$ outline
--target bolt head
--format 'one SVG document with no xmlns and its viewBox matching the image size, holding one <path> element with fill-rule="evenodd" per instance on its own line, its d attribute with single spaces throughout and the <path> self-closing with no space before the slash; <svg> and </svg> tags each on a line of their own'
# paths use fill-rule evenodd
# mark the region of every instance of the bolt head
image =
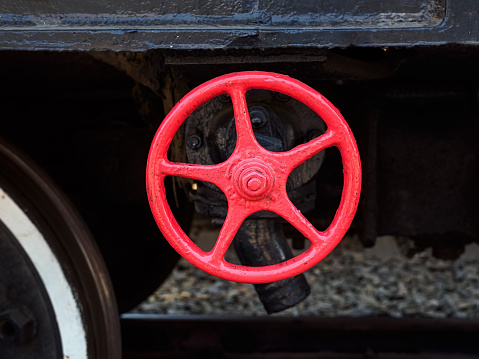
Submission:
<svg viewBox="0 0 479 359">
<path fill-rule="evenodd" d="M 242 175 L 241 182 L 241 186 L 244 192 L 252 196 L 259 195 L 265 191 L 261 191 L 266 187 L 267 177 L 260 171 L 256 169 L 252 170 L 248 171 Z"/>
<path fill-rule="evenodd" d="M 234 175 L 234 185 L 237 193 L 247 200 L 259 200 L 270 193 L 274 185 L 275 180 L 273 171 L 267 164 L 257 159 L 244 160 L 235 170 Z"/>
<path fill-rule="evenodd" d="M 259 178 L 255 177 L 254 177 L 247 182 L 247 188 L 251 191 L 255 192 L 259 190 L 263 185 L 262 181 Z"/>
<path fill-rule="evenodd" d="M 0 314 L 0 344 L 6 347 L 12 347 L 24 344 L 32 340 L 35 335 L 36 330 L 35 326 L 35 322 L 31 317 L 24 315 L 19 309 L 12 309 Z"/>
<path fill-rule="evenodd" d="M 202 141 L 200 136 L 196 135 L 193 135 L 188 138 L 187 143 L 190 148 L 195 149 L 199 148 L 202 144 Z"/>
<path fill-rule="evenodd" d="M 269 188 L 269 182 L 268 176 L 259 169 L 255 168 L 244 171 L 240 177 L 240 187 L 243 193 L 250 197 L 259 197 L 263 195 Z"/>
<path fill-rule="evenodd" d="M 267 113 L 263 110 L 257 109 L 255 109 L 250 112 L 250 120 L 252 125 L 254 129 L 257 129 L 262 127 L 267 123 L 268 119 Z"/>
</svg>

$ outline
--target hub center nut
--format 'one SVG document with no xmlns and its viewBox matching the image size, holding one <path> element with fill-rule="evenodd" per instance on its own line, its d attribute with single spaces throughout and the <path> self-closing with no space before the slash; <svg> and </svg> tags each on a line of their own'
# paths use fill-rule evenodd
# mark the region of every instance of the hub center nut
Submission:
<svg viewBox="0 0 479 359">
<path fill-rule="evenodd" d="M 234 176 L 235 180 L 235 186 L 238 192 L 244 197 L 248 199 L 257 200 L 268 194 L 272 188 L 274 183 L 274 178 L 272 170 L 264 163 L 255 160 L 251 160 L 240 165 L 235 172 Z"/>
<path fill-rule="evenodd" d="M 249 170 L 245 170 L 241 175 L 241 189 L 245 192 L 250 196 L 257 196 L 263 194 L 267 188 L 268 180 L 266 176 L 262 173 L 260 169 L 254 168 Z"/>
<path fill-rule="evenodd" d="M 259 190 L 263 187 L 263 180 L 262 182 L 260 178 L 255 177 L 248 180 L 247 186 L 249 190 L 255 192 Z"/>
</svg>

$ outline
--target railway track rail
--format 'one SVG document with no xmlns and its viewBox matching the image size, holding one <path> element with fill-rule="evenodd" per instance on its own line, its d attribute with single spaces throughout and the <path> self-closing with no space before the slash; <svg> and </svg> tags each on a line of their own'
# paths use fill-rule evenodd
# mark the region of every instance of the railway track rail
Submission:
<svg viewBox="0 0 479 359">
<path fill-rule="evenodd" d="M 232 0 L 141 0 L 78 0 L 46 1 L 0 1 L 0 78 L 2 82 L 0 133 L 0 359 L 154 359 L 158 358 L 295 359 L 414 359 L 479 358 L 479 0 Z"/>
<path fill-rule="evenodd" d="M 284 358 L 329 358 L 354 359 L 359 358 L 410 359 L 479 358 L 479 320 L 466 320 L 446 319 L 442 320 L 417 318 L 401 319 L 381 317 L 363 318 L 277 317 L 215 316 L 174 316 L 143 314 L 124 314 L 121 319 L 123 340 L 123 359 L 164 358 Z"/>
</svg>

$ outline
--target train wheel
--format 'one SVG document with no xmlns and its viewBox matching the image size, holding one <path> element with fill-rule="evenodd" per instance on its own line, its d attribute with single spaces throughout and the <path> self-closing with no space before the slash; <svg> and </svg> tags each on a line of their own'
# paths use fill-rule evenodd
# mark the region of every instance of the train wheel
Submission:
<svg viewBox="0 0 479 359">
<path fill-rule="evenodd" d="M 98 359 L 102 358 L 119 359 L 121 355 L 119 318 L 108 274 L 97 249 L 87 228 L 62 194 L 38 168 L 4 142 L 0 142 L 0 359 L 40 358 Z"/>
</svg>

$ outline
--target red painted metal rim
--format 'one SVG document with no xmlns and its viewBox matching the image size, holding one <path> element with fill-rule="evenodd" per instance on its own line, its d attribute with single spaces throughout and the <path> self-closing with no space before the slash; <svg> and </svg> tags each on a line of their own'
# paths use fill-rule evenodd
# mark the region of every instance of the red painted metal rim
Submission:
<svg viewBox="0 0 479 359">
<path fill-rule="evenodd" d="M 353 134 L 339 111 L 323 96 L 308 86 L 287 76 L 264 72 L 243 72 L 225 75 L 209 81 L 192 90 L 175 106 L 163 121 L 154 138 L 149 153 L 146 175 L 148 197 L 153 215 L 160 229 L 171 245 L 188 261 L 210 274 L 233 281 L 249 283 L 266 283 L 280 280 L 300 274 L 316 264 L 332 251 L 346 233 L 356 212 L 361 188 L 361 168 L 359 154 Z M 327 126 L 325 134 L 287 152 L 275 153 L 265 150 L 255 140 L 246 105 L 245 94 L 249 89 L 261 89 L 279 92 L 294 98 L 309 107 L 323 119 Z M 197 165 L 173 163 L 167 160 L 167 151 L 175 134 L 181 125 L 194 110 L 207 101 L 222 94 L 227 94 L 232 98 L 238 137 L 236 148 L 229 159 L 217 165 Z M 340 204 L 331 225 L 324 231 L 317 231 L 290 201 L 286 194 L 286 180 L 292 169 L 322 150 L 333 146 L 339 148 L 342 158 L 344 181 Z M 224 255 L 242 221 L 249 215 L 260 210 L 271 210 L 286 219 L 311 241 L 310 249 L 289 260 L 275 265 L 261 267 L 249 267 L 225 262 Z M 167 175 L 193 178 L 214 183 L 225 193 L 229 204 L 228 214 L 213 251 L 205 252 L 198 247 L 179 226 L 172 213 L 166 199 L 164 179 Z M 238 173 L 240 167 L 253 168 L 242 173 Z"/>
</svg>

